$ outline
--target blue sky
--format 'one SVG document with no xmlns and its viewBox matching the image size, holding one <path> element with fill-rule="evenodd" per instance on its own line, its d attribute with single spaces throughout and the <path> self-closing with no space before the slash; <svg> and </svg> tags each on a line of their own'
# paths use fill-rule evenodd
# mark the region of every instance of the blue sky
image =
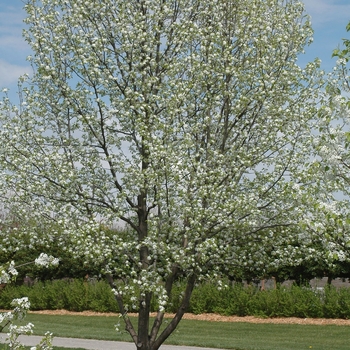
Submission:
<svg viewBox="0 0 350 350">
<path fill-rule="evenodd" d="M 342 43 L 341 39 L 346 37 L 350 38 L 350 33 L 346 32 L 345 28 L 350 19 L 350 0 L 304 0 L 306 11 L 311 17 L 314 30 L 314 43 L 310 46 L 306 48 L 306 54 L 300 57 L 300 65 L 302 65 L 318 56 L 322 61 L 322 67 L 327 71 L 331 70 L 335 62 L 335 58 L 331 58 L 332 50 Z M 22 0 L 0 0 L 0 89 L 6 87 L 11 89 L 11 96 L 16 90 L 16 85 L 17 79 L 21 74 L 32 71 L 25 59 L 31 53 L 29 48 L 22 37 L 23 21 L 25 17 L 25 13 L 22 8 L 23 4 Z"/>
</svg>

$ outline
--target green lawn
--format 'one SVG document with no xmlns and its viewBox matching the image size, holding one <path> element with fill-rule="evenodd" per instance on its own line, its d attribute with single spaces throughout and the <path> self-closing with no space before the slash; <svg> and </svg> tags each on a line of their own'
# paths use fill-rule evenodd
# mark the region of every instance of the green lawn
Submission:
<svg viewBox="0 0 350 350">
<path fill-rule="evenodd" d="M 264 324 L 238 323 L 232 323 L 186 320 L 182 320 L 178 328 L 168 340 L 167 344 L 211 347 L 242 350 L 300 350 L 304 349 L 323 350 L 348 350 L 350 346 L 350 327 L 329 325 L 320 326 L 310 325 Z M 48 330 L 57 336 L 125 341 L 130 341 L 130 336 L 126 333 L 116 333 L 113 326 L 119 321 L 119 317 L 87 316 L 55 315 L 47 315 L 29 314 L 25 321 L 35 323 L 35 334 L 42 335 Z"/>
</svg>

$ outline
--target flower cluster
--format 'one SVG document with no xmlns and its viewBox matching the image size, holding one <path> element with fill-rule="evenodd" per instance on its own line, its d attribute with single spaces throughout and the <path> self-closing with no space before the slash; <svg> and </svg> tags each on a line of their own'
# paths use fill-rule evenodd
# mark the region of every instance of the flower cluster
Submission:
<svg viewBox="0 0 350 350">
<path fill-rule="evenodd" d="M 14 310 L 4 313 L 0 313 L 0 331 L 6 328 L 8 328 L 7 338 L 8 344 L 11 349 L 18 350 L 23 349 L 23 346 L 18 339 L 19 335 L 24 334 L 28 335 L 32 334 L 34 325 L 31 322 L 26 325 L 19 326 L 13 323 L 15 321 L 24 319 L 30 307 L 30 303 L 27 297 L 15 299 L 10 303 Z M 0 283 L 8 283 L 16 277 L 18 273 L 15 267 L 15 263 L 12 261 L 5 269 L 4 265 L 0 267 Z M 33 262 L 39 266 L 49 267 L 50 265 L 55 266 L 59 263 L 59 260 L 46 254 L 43 253 Z M 52 350 L 52 334 L 48 332 L 42 340 L 39 345 L 31 348 L 31 350 Z M 23 264 L 22 266 L 27 264 Z"/>
<path fill-rule="evenodd" d="M 22 320 L 25 318 L 26 314 L 30 307 L 30 303 L 27 297 L 25 297 L 18 299 L 14 299 L 11 304 L 15 308 L 10 312 L 0 314 L 0 331 L 7 327 L 8 329 L 7 336 L 6 340 L 10 349 L 17 350 L 23 349 L 23 346 L 18 339 L 19 335 L 23 334 L 28 335 L 32 334 L 34 325 L 31 322 L 25 325 L 19 326 L 13 323 L 14 321 L 18 320 Z M 52 333 L 47 332 L 45 336 L 37 346 L 31 348 L 31 350 L 52 350 Z"/>
<path fill-rule="evenodd" d="M 18 274 L 18 271 L 16 270 L 14 261 L 12 261 L 7 265 L 9 266 L 0 266 L 0 284 L 6 284 L 15 279 Z"/>
<path fill-rule="evenodd" d="M 39 257 L 36 259 L 35 260 L 35 264 L 39 266 L 46 267 L 53 266 L 57 266 L 59 263 L 59 259 L 52 256 L 50 255 L 49 257 L 47 254 L 43 253 L 41 253 Z"/>
</svg>

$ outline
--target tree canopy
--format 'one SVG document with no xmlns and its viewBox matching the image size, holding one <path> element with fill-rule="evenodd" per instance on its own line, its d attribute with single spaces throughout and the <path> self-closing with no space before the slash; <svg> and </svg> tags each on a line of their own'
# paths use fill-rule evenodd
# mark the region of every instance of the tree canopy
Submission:
<svg viewBox="0 0 350 350">
<path fill-rule="evenodd" d="M 349 151 L 350 141 L 349 127 L 350 123 L 349 95 L 350 87 L 348 62 L 350 57 L 350 39 L 343 39 L 343 47 L 333 50 L 333 56 L 338 58 L 333 71 L 329 74 L 326 86 L 322 94 L 321 105 L 318 114 L 318 131 L 314 141 L 314 162 L 313 166 L 317 168 L 314 179 L 320 192 L 324 193 L 324 199 L 318 205 L 314 214 L 313 224 L 309 225 L 310 229 L 328 241 L 328 253 L 341 262 L 349 261 L 350 230 L 349 203 L 349 190 L 350 178 L 349 174 L 350 164 L 350 155 Z M 350 23 L 345 29 L 350 30 Z"/>
</svg>

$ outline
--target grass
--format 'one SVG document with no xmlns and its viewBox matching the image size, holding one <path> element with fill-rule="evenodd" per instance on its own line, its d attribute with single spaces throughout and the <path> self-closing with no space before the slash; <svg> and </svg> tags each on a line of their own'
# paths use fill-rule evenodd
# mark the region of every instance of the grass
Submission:
<svg viewBox="0 0 350 350">
<path fill-rule="evenodd" d="M 182 320 L 178 328 L 168 339 L 167 344 L 210 347 L 240 350 L 300 350 L 304 349 L 323 350 L 348 350 L 350 341 L 350 326 L 323 325 L 325 326 L 312 325 L 268 324 L 232 323 L 186 320 Z M 60 315 L 50 315 L 28 314 L 25 322 L 32 322 L 35 326 L 35 334 L 42 335 L 48 330 L 53 332 L 55 336 L 122 341 L 130 341 L 130 336 L 125 332 L 118 333 L 114 330 L 114 326 L 120 319 L 116 317 L 90 316 Z M 134 323 L 137 319 L 131 318 Z"/>
</svg>

